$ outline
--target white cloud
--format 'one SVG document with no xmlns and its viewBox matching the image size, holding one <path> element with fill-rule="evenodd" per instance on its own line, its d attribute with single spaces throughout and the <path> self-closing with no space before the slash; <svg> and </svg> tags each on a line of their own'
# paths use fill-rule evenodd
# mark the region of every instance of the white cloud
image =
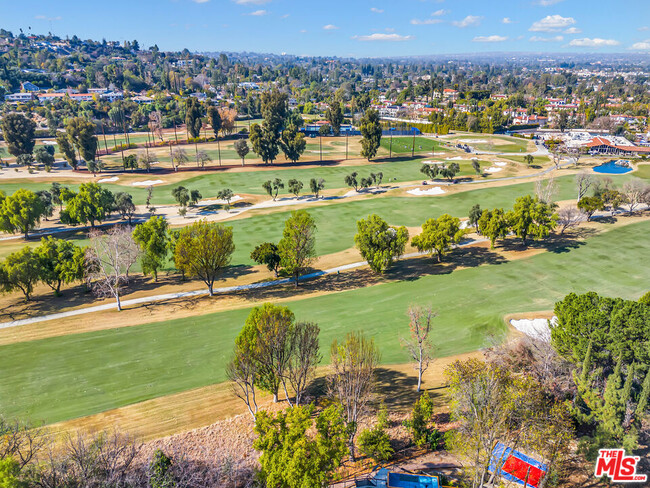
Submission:
<svg viewBox="0 0 650 488">
<path fill-rule="evenodd" d="M 234 0 L 235 3 L 241 5 L 263 5 L 270 2 L 272 0 Z M 209 0 L 199 0 L 200 2 L 204 2 Z"/>
<path fill-rule="evenodd" d="M 375 7 L 370 8 L 370 10 L 371 12 L 380 14 L 384 12 L 384 11 L 385 10 L 381 9 Z"/>
<path fill-rule="evenodd" d="M 569 44 L 569 46 L 580 47 L 595 47 L 612 46 L 616 46 L 620 44 L 620 42 L 616 40 L 612 39 L 592 38 L 583 38 L 581 39 L 573 39 Z"/>
<path fill-rule="evenodd" d="M 337 30 L 338 28 L 338 27 L 332 24 L 326 24 L 328 25 L 324 25 L 323 28 L 325 30 Z"/>
<path fill-rule="evenodd" d="M 457 21 L 452 22 L 453 25 L 460 28 L 464 28 L 472 26 L 476 26 L 480 25 L 482 18 L 481 16 L 469 15 L 464 18 L 463 20 Z"/>
<path fill-rule="evenodd" d="M 564 0 L 538 0 L 535 2 L 537 5 L 544 6 L 550 6 L 554 5 L 563 1 Z"/>
<path fill-rule="evenodd" d="M 356 36 L 352 38 L 361 41 L 383 41 L 396 42 L 407 41 L 413 39 L 413 36 L 407 35 L 405 36 L 396 34 L 374 33 L 370 35 Z"/>
<path fill-rule="evenodd" d="M 512 24 L 515 22 L 512 20 L 508 17 L 504 17 L 501 22 L 504 24 Z"/>
<path fill-rule="evenodd" d="M 533 32 L 554 32 L 563 29 L 569 28 L 576 23 L 575 19 L 571 17 L 563 17 L 559 15 L 550 15 L 538 21 L 533 23 L 529 30 Z"/>
<path fill-rule="evenodd" d="M 432 16 L 441 16 L 445 15 L 449 13 L 449 11 L 444 9 L 440 9 L 432 13 Z"/>
<path fill-rule="evenodd" d="M 564 31 L 565 34 L 578 34 L 582 33 L 582 30 L 576 27 L 572 27 Z"/>
<path fill-rule="evenodd" d="M 40 20 L 55 21 L 61 20 L 63 18 L 60 16 L 52 17 L 48 17 L 44 15 L 36 15 L 35 18 L 36 19 Z"/>
<path fill-rule="evenodd" d="M 507 40 L 508 38 L 504 36 L 495 35 L 491 35 L 489 36 L 480 36 L 474 37 L 473 42 L 482 42 L 486 43 L 503 42 Z"/>
<path fill-rule="evenodd" d="M 443 23 L 443 20 L 436 18 L 431 18 L 427 19 L 413 19 L 409 22 L 413 25 L 430 25 Z"/>
<path fill-rule="evenodd" d="M 564 40 L 564 37 L 560 35 L 553 37 L 547 37 L 533 36 L 528 40 L 531 42 L 560 42 Z"/>
<path fill-rule="evenodd" d="M 264 9 L 259 9 L 248 14 L 246 15 L 255 16 L 263 16 L 268 14 L 268 11 Z"/>
<path fill-rule="evenodd" d="M 632 45 L 629 49 L 633 50 L 642 51 L 650 51 L 650 39 L 644 41 L 638 42 Z"/>
<path fill-rule="evenodd" d="M 641 26 L 643 27 L 640 27 L 636 30 L 643 32 L 643 31 L 647 31 L 650 30 L 650 27 L 646 26 Z"/>
</svg>

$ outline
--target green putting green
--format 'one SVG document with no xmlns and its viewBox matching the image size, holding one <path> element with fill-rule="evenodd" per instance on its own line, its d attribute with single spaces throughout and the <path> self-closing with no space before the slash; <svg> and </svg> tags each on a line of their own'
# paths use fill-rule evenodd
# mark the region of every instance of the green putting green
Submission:
<svg viewBox="0 0 650 488">
<path fill-rule="evenodd" d="M 436 274 L 434 261 L 425 262 L 417 278 L 288 302 L 298 319 L 316 321 L 321 327 L 321 349 L 326 363 L 329 344 L 349 331 L 362 330 L 374 338 L 382 354 L 382 364 L 401 363 L 408 361 L 406 351 L 396 346 L 400 337 L 409 333 L 405 311 L 410 304 L 431 305 L 440 313 L 435 320 L 433 339 L 437 355 L 444 356 L 475 350 L 502 336 L 506 330 L 502 319 L 504 314 L 549 309 L 567 293 L 593 290 L 604 295 L 637 298 L 648 289 L 648 268 L 638 265 L 650 251 L 650 221 L 611 230 L 578 243 L 528 258 L 499 264 L 491 252 L 478 253 L 473 261 L 459 262 L 471 267 Z M 118 329 L 58 337 L 0 347 L 0 411 L 3 415 L 48 423 L 87 415 L 161 396 L 224 381 L 224 368 L 232 349 L 233 341 L 250 310 L 243 309 Z M 621 242 L 636 243 L 623 253 L 611 253 Z M 448 260 L 461 260 L 459 255 L 451 255 Z"/>
</svg>

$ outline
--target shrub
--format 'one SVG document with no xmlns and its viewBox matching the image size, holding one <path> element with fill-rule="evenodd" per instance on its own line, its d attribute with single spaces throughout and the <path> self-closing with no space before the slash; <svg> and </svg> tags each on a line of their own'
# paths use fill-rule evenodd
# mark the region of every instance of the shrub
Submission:
<svg viewBox="0 0 650 488">
<path fill-rule="evenodd" d="M 393 456 L 394 451 L 391 445 L 389 435 L 385 432 L 381 426 L 377 426 L 372 429 L 364 429 L 359 436 L 358 446 L 361 453 L 377 462 L 384 462 L 389 460 Z"/>
<path fill-rule="evenodd" d="M 427 446 L 431 449 L 437 449 L 442 439 L 442 434 L 436 429 L 435 424 L 430 426 L 433 413 L 433 404 L 426 390 L 414 404 L 410 419 L 403 422 L 403 425 L 410 431 L 413 443 L 419 447 L 423 447 Z"/>
</svg>

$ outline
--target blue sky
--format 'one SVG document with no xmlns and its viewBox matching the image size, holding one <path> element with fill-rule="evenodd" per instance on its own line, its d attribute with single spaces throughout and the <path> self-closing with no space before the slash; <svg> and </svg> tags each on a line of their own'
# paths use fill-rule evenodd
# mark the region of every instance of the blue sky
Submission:
<svg viewBox="0 0 650 488">
<path fill-rule="evenodd" d="M 324 0 L 297 1 L 288 0 L 113 0 L 106 2 L 71 0 L 24 1 L 0 0 L 0 27 L 17 32 L 20 28 L 38 33 L 52 32 L 63 37 L 75 34 L 82 38 L 116 40 L 137 39 L 144 47 L 156 43 L 162 50 L 225 51 L 284 52 L 298 55 L 381 56 L 509 51 L 544 52 L 650 52 L 650 0 L 640 0 Z"/>
</svg>

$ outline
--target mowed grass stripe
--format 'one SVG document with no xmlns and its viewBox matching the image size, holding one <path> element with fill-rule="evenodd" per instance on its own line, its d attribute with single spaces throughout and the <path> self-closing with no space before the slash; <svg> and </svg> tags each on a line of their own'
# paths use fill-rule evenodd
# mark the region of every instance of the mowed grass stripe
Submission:
<svg viewBox="0 0 650 488">
<path fill-rule="evenodd" d="M 647 239 L 650 222 L 631 225 L 589 238 L 584 244 L 554 252 L 543 253 L 527 259 L 458 270 L 447 274 L 427 275 L 415 280 L 390 283 L 290 302 L 299 320 L 315 320 L 321 327 L 321 348 L 326 361 L 330 342 L 352 330 L 364 330 L 377 341 L 384 363 L 404 363 L 409 358 L 399 345 L 399 335 L 408 333 L 405 311 L 409 304 L 432 304 L 439 313 L 433 338 L 439 357 L 475 350 L 487 344 L 487 336 L 500 336 L 506 330 L 502 318 L 505 314 L 550 309 L 555 301 L 572 291 L 581 292 L 592 290 L 608 295 L 635 298 L 648 289 L 648 268 L 638 265 L 650 251 L 650 243 Z M 234 341 L 249 311 L 244 309 L 133 327 L 53 338 L 0 347 L 0 411 L 4 415 L 53 422 L 79 417 L 165 395 L 224 381 L 224 368 Z M 620 251 L 622 242 L 630 244 Z"/>
</svg>

